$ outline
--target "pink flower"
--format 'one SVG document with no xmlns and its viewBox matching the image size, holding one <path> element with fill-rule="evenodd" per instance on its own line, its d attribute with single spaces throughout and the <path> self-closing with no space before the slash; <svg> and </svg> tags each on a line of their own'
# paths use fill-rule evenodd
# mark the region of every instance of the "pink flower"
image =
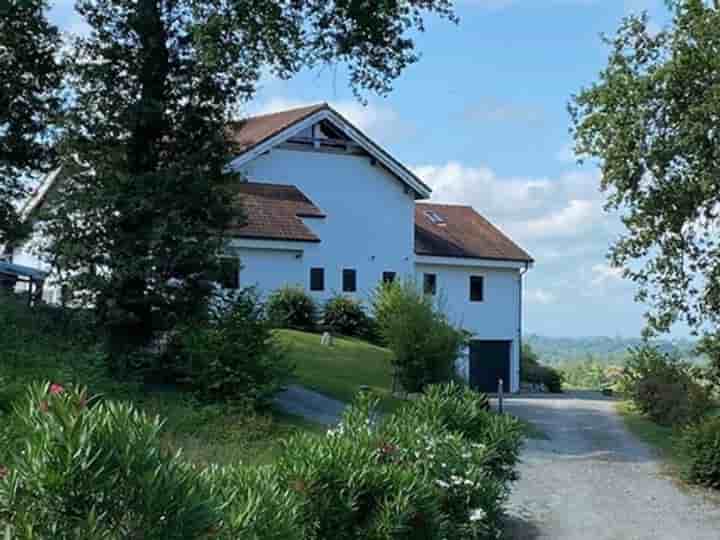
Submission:
<svg viewBox="0 0 720 540">
<path fill-rule="evenodd" d="M 60 394 L 64 392 L 64 388 L 61 385 L 53 383 L 54 384 L 51 384 L 49 388 L 48 393 L 52 395 L 56 395 Z"/>
</svg>

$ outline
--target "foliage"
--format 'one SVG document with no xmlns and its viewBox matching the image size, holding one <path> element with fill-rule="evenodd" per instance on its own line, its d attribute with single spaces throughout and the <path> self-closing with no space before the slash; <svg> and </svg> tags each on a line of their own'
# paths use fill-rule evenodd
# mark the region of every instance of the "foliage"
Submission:
<svg viewBox="0 0 720 540">
<path fill-rule="evenodd" d="M 52 137 L 61 109 L 60 89 L 65 65 L 55 58 L 60 42 L 60 36 L 57 28 L 48 22 L 46 15 L 47 3 L 43 0 L 5 0 L 0 5 L 0 245 L 17 242 L 29 232 L 21 221 L 14 204 L 28 194 L 28 179 L 50 168 L 53 156 Z"/>
<path fill-rule="evenodd" d="M 219 523 L 219 502 L 201 482 L 198 473 L 175 456 L 164 453 L 157 443 L 162 423 L 141 413 L 129 405 L 89 400 L 85 391 L 80 389 L 67 390 L 57 385 L 32 386 L 26 399 L 15 408 L 14 430 L 6 444 L 15 448 L 5 465 L 7 472 L 0 482 L 0 523 L 6 522 L 13 537 L 30 539 L 40 537 L 65 539 L 78 538 L 198 538 Z"/>
<path fill-rule="evenodd" d="M 711 391 L 693 379 L 686 365 L 680 363 L 672 356 L 658 351 L 649 345 L 633 351 L 624 369 L 619 385 L 620 390 L 629 397 L 640 411 L 659 424 L 672 426 L 685 424 L 699 420 L 712 407 Z"/>
<path fill-rule="evenodd" d="M 199 397 L 208 400 L 240 400 L 255 407 L 266 406 L 282 385 L 291 375 L 293 367 L 287 361 L 273 334 L 265 313 L 264 306 L 253 289 L 246 289 L 225 300 L 224 304 L 211 311 L 210 320 L 204 324 L 192 324 L 178 333 L 173 353 L 174 361 L 185 376 L 185 380 L 194 388 Z"/>
<path fill-rule="evenodd" d="M 543 384 L 550 393 L 561 393 L 563 384 L 563 373 L 554 368 L 540 364 L 539 357 L 528 343 L 522 345 L 521 356 L 521 381 L 536 384 Z"/>
<path fill-rule="evenodd" d="M 80 301 L 96 307 L 101 320 L 109 330 L 108 347 L 114 358 L 151 343 L 158 333 L 173 330 L 182 320 L 203 310 L 209 291 L 204 276 L 216 274 L 228 226 L 243 222 L 235 188 L 240 178 L 227 165 L 238 152 L 228 120 L 255 94 L 261 76 L 267 72 L 285 79 L 305 68 L 344 62 L 354 91 L 386 93 L 403 70 L 418 59 L 411 33 L 424 29 L 423 16 L 429 12 L 455 21 L 451 0 L 418 0 L 384 3 L 369 11 L 353 4 L 308 0 L 301 2 L 262 0 L 252 2 L 200 3 L 189 0 L 162 2 L 155 0 L 79 0 L 77 7 L 91 31 L 74 39 L 69 82 L 73 97 L 64 124 L 66 131 L 61 144 L 62 180 L 43 218 L 49 258 Z"/>
<path fill-rule="evenodd" d="M 467 341 L 465 332 L 452 326 L 441 308 L 435 304 L 432 297 L 423 294 L 415 282 L 411 280 L 399 280 L 389 283 L 381 283 L 374 292 L 372 302 L 373 312 L 383 340 L 394 353 L 393 364 L 400 382 L 405 390 L 411 392 L 421 391 L 428 384 L 451 381 L 454 376 L 455 363 Z"/>
<path fill-rule="evenodd" d="M 605 39 L 611 50 L 608 65 L 600 75 L 600 80 L 574 97 L 570 108 L 573 118 L 577 154 L 597 159 L 602 169 L 602 188 L 609 193 L 608 209 L 620 211 L 627 231 L 611 249 L 612 263 L 625 269 L 625 274 L 640 286 L 639 300 L 650 304 L 649 330 L 665 331 L 680 319 L 696 330 L 717 330 L 720 325 L 720 248 L 718 242 L 720 187 L 716 118 L 720 112 L 717 74 L 720 69 L 720 9 L 701 0 L 673 0 L 670 4 L 673 10 L 673 23 L 657 33 L 649 26 L 647 14 L 626 17 L 615 37 Z"/>
<path fill-rule="evenodd" d="M 367 334 L 369 329 L 369 319 L 360 301 L 338 294 L 329 299 L 325 304 L 323 310 L 323 325 L 332 331 L 343 335 L 352 336 L 363 336 Z"/>
<path fill-rule="evenodd" d="M 684 429 L 677 443 L 681 451 L 686 457 L 686 464 L 683 471 L 687 479 L 694 483 L 720 490 L 720 417 L 709 417 L 690 425 Z"/>
<path fill-rule="evenodd" d="M 272 293 L 268 299 L 267 307 L 269 320 L 275 327 L 305 330 L 312 330 L 316 327 L 317 321 L 317 307 L 313 298 L 300 287 L 285 286 Z"/>
<path fill-rule="evenodd" d="M 435 422 L 444 429 L 459 433 L 469 440 L 483 445 L 490 450 L 485 466 L 493 473 L 493 477 L 501 481 L 505 485 L 517 479 L 515 470 L 518 462 L 524 436 L 524 430 L 518 420 L 511 416 L 495 414 L 489 410 L 489 402 L 487 396 L 462 385 L 451 383 L 443 385 L 433 385 L 427 388 L 425 393 L 418 400 L 400 410 L 395 417 L 398 422 L 413 425 L 419 422 Z"/>
<path fill-rule="evenodd" d="M 306 530 L 315 531 L 309 538 L 370 538 L 379 539 L 422 538 L 495 538 L 500 529 L 500 516 L 507 493 L 508 476 L 498 475 L 495 464 L 498 446 L 487 431 L 475 433 L 477 442 L 446 424 L 450 406 L 429 407 L 416 402 L 394 415 L 381 419 L 374 413 L 376 402 L 370 397 L 362 397 L 346 412 L 342 423 L 322 439 L 299 436 L 287 444 L 287 451 L 277 465 L 281 485 L 289 485 L 304 501 Z M 455 387 L 445 389 L 438 387 L 434 391 L 432 400 L 465 400 L 476 416 L 486 414 L 482 397 L 476 394 L 467 394 Z M 514 440 L 515 432 L 507 432 L 507 437 Z"/>
<path fill-rule="evenodd" d="M 224 502 L 224 514 L 223 525 L 214 537 L 223 540 L 232 540 L 243 538 L 262 540 L 293 540 L 307 537 L 303 527 L 304 510 L 301 497 L 287 485 L 278 482 L 275 467 L 252 467 L 239 464 L 225 467 L 213 466 L 209 467 L 201 473 L 203 479 L 211 488 L 214 495 Z"/>
</svg>

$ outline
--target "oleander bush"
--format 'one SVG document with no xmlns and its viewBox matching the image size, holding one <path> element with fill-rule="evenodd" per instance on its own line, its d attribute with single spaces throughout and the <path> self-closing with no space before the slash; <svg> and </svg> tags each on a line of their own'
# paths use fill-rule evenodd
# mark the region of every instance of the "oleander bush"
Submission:
<svg viewBox="0 0 720 540">
<path fill-rule="evenodd" d="M 5 454 L 0 484 L 0 530 L 13 539 L 106 539 L 143 538 L 148 539 L 201 538 L 220 523 L 220 503 L 202 481 L 198 473 L 178 456 L 169 455 L 160 449 L 157 438 L 163 424 L 156 418 L 149 418 L 129 405 L 91 400 L 83 389 L 67 390 L 58 385 L 33 385 L 25 398 L 16 404 L 10 429 L 3 433 L 3 443 L 13 450 Z"/>
<path fill-rule="evenodd" d="M 301 538 L 312 540 L 372 539 L 383 540 L 464 538 L 486 540 L 500 537 L 502 511 L 513 475 L 497 463 L 514 464 L 507 449 L 521 445 L 512 419 L 488 412 L 486 397 L 456 386 L 430 388 L 428 395 L 385 418 L 378 416 L 376 399 L 363 395 L 346 411 L 341 425 L 322 436 L 302 432 L 289 441 L 275 464 L 260 467 L 241 464 L 200 470 L 187 464 L 181 454 L 168 454 L 160 445 L 162 423 L 135 410 L 132 406 L 88 397 L 87 391 L 46 384 L 32 387 L 26 398 L 15 405 L 12 422 L 3 422 L 0 433 L 0 519 L 0 532 L 21 540 L 81 538 L 119 540 L 128 538 L 229 539 L 286 540 Z"/>
<path fill-rule="evenodd" d="M 169 353 L 172 357 L 171 361 L 179 372 L 183 381 L 191 385 L 201 399 L 214 401 L 240 400 L 257 409 L 267 405 L 292 373 L 293 367 L 287 360 L 273 332 L 264 307 L 254 289 L 246 289 L 225 300 L 222 305 L 218 305 L 210 312 L 208 321 L 200 324 L 192 324 L 180 330 Z"/>
<path fill-rule="evenodd" d="M 364 336 L 368 334 L 369 330 L 369 318 L 365 311 L 361 302 L 352 298 L 338 294 L 329 299 L 324 306 L 322 324 L 331 331 L 337 333 L 348 336 Z"/>
<path fill-rule="evenodd" d="M 720 490 L 720 417 L 709 417 L 686 427 L 677 441 L 680 451 L 685 459 L 683 472 L 687 480 L 693 483 Z"/>
<path fill-rule="evenodd" d="M 268 318 L 275 327 L 311 331 L 317 327 L 318 308 L 313 298 L 300 287 L 286 286 L 273 292 L 268 299 L 267 306 Z"/>
</svg>

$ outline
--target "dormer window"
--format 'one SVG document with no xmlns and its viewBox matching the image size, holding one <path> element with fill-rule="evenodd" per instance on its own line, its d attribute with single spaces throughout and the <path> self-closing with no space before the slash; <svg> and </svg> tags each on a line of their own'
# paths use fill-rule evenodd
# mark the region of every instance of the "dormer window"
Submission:
<svg viewBox="0 0 720 540">
<path fill-rule="evenodd" d="M 444 225 L 445 223 L 445 219 L 436 212 L 432 210 L 428 210 L 424 212 L 426 216 L 434 225 Z"/>
</svg>

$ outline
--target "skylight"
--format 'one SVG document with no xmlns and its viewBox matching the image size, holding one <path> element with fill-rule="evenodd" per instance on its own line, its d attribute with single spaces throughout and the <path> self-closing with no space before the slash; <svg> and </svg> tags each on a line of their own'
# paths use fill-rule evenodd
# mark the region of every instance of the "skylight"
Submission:
<svg viewBox="0 0 720 540">
<path fill-rule="evenodd" d="M 445 219 L 436 212 L 432 210 L 428 210 L 424 212 L 426 216 L 433 224 L 438 225 L 440 225 L 445 223 Z"/>
</svg>

